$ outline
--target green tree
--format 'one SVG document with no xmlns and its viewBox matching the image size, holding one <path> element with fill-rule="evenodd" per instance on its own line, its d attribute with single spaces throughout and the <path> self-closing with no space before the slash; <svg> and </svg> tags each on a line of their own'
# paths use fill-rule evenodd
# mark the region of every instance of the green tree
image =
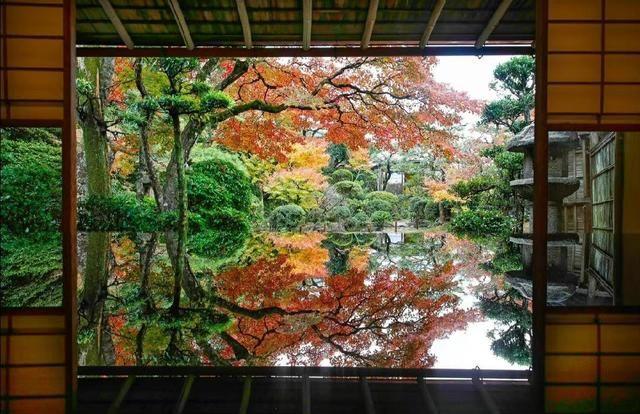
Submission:
<svg viewBox="0 0 640 414">
<path fill-rule="evenodd" d="M 470 236 L 476 238 L 493 237 L 491 236 L 503 237 L 507 237 L 513 228 L 512 219 L 499 211 L 495 210 L 481 208 L 476 210 L 464 210 L 455 215 L 450 224 L 452 230 L 456 233 Z"/>
<path fill-rule="evenodd" d="M 497 66 L 494 71 L 494 82 L 490 83 L 491 88 L 500 94 L 500 98 L 487 104 L 482 113 L 481 122 L 485 124 L 492 124 L 498 127 L 504 127 L 513 133 L 517 133 L 531 122 L 531 112 L 534 106 L 535 70 L 535 60 L 529 56 L 519 56 Z"/>
<path fill-rule="evenodd" d="M 327 168 L 327 172 L 331 172 L 339 168 L 343 167 L 347 165 L 349 160 L 349 152 L 347 146 L 344 144 L 337 144 L 333 143 L 328 146 L 327 151 L 330 157 L 330 163 Z"/>
<path fill-rule="evenodd" d="M 114 58 L 86 58 L 80 62 L 77 79 L 77 87 L 78 105 L 76 106 L 79 124 L 82 130 L 82 145 L 86 168 L 87 198 L 99 199 L 108 203 L 111 193 L 109 129 L 118 119 L 114 102 L 108 98 L 113 87 L 115 63 Z M 111 235 L 104 231 L 92 231 L 87 234 L 86 256 L 84 270 L 84 281 L 79 302 L 82 329 L 93 333 L 91 336 L 92 354 L 100 361 L 104 345 L 110 341 L 102 341 L 100 333 L 104 332 L 103 317 L 107 287 L 109 250 Z M 120 200 L 113 200 L 117 206 Z"/>
<path fill-rule="evenodd" d="M 513 288 L 509 288 L 506 292 L 502 293 L 495 291 L 493 297 L 488 298 L 484 297 L 480 299 L 480 310 L 487 317 L 496 320 L 498 327 L 488 332 L 488 337 L 492 340 L 491 349 L 497 355 L 514 364 L 529 365 L 531 361 L 532 318 L 528 308 L 528 301 Z"/>
</svg>

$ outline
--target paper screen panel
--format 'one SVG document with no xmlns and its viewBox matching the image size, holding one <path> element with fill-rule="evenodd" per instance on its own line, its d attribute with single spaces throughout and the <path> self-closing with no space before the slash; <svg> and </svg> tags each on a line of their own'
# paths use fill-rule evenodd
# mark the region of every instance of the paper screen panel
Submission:
<svg viewBox="0 0 640 414">
<path fill-rule="evenodd" d="M 63 79 L 64 67 L 63 5 L 61 1 L 42 2 L 18 1 L 2 2 L 0 6 L 4 23 L 0 31 L 0 68 L 0 112 L 2 125 L 8 126 L 19 123 L 23 126 L 26 122 L 61 121 L 63 116 L 64 83 Z"/>
<path fill-rule="evenodd" d="M 640 315 L 625 313 L 616 313 L 613 309 L 604 313 L 569 313 L 547 308 L 547 315 L 545 359 L 545 401 L 547 413 L 587 413 L 604 412 L 627 413 L 637 412 L 640 402 L 639 384 L 640 380 Z"/>
<path fill-rule="evenodd" d="M 636 126 L 640 127 L 640 40 L 640 0 L 546 0 L 548 5 L 546 20 L 548 42 L 547 47 L 547 102 L 548 106 L 547 121 L 548 127 L 560 126 L 564 129 L 570 129 L 572 125 L 584 127 L 592 124 L 594 129 L 599 128 L 606 129 L 607 125 L 625 129 L 632 129 Z"/>
<path fill-rule="evenodd" d="M 0 353 L 1 367 L 1 378 L 0 397 L 8 412 L 39 412 L 29 410 L 36 406 L 51 407 L 47 412 L 57 412 L 61 403 L 64 409 L 64 395 L 66 391 L 66 365 L 64 317 L 59 310 L 57 315 L 37 315 L 3 314 L 0 335 L 2 349 Z M 50 405 L 39 405 L 49 401 Z"/>
</svg>

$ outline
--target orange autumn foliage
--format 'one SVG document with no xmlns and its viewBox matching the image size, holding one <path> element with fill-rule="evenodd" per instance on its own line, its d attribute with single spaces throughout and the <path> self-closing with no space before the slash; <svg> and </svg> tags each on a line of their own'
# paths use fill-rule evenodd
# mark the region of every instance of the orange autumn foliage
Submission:
<svg viewBox="0 0 640 414">
<path fill-rule="evenodd" d="M 450 127 L 458 123 L 463 112 L 479 111 L 479 103 L 435 80 L 431 69 L 437 62 L 435 58 L 410 58 L 371 57 L 367 58 L 286 58 L 256 60 L 244 74 L 227 89 L 238 104 L 260 101 L 270 106 L 265 110 L 248 111 L 220 123 L 214 133 L 214 140 L 232 149 L 248 151 L 266 158 L 274 158 L 282 162 L 292 147 L 302 141 L 299 131 L 308 130 L 322 131 L 322 135 L 330 142 L 344 144 L 354 150 L 372 145 L 382 149 L 398 148 L 407 149 L 420 145 L 427 145 L 435 152 L 451 158 L 456 150 L 451 144 Z"/>
<path fill-rule="evenodd" d="M 410 271 L 393 268 L 381 269 L 370 274 L 367 270 L 352 269 L 343 274 L 325 278 L 322 285 L 310 287 L 303 283 L 306 277 L 314 276 L 297 274 L 283 255 L 271 260 L 260 260 L 244 269 L 225 272 L 216 278 L 219 293 L 256 314 L 252 316 L 235 313 L 236 321 L 229 334 L 248 351 L 253 363 L 274 363 L 285 355 L 289 364 L 317 365 L 327 360 L 334 366 L 350 365 L 396 367 L 429 367 L 435 362 L 435 358 L 429 351 L 433 341 L 463 327 L 477 316 L 472 312 L 457 308 L 459 299 L 449 291 L 454 285 L 455 266 L 449 263 L 433 274 L 416 274 Z"/>
</svg>

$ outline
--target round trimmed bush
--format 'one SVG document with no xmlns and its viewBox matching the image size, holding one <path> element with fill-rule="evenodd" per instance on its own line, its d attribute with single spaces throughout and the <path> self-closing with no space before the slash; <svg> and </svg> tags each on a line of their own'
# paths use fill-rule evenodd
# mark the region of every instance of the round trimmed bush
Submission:
<svg viewBox="0 0 640 414">
<path fill-rule="evenodd" d="M 371 220 L 372 222 L 375 226 L 377 230 L 382 230 L 384 227 L 386 223 L 390 222 L 392 218 L 390 213 L 386 211 L 375 211 L 371 216 Z"/>
<path fill-rule="evenodd" d="M 331 180 L 329 180 L 333 183 L 337 183 L 341 181 L 353 181 L 354 177 L 352 172 L 346 169 L 338 169 L 331 173 Z"/>
<path fill-rule="evenodd" d="M 367 200 L 380 200 L 385 201 L 393 205 L 399 201 L 398 196 L 392 193 L 385 191 L 374 191 L 369 193 L 368 193 L 366 197 Z"/>
<path fill-rule="evenodd" d="M 329 212 L 328 215 L 329 220 L 339 222 L 337 221 L 342 221 L 347 219 L 351 217 L 352 213 L 351 209 L 347 206 L 342 205 L 336 207 Z"/>
<path fill-rule="evenodd" d="M 352 198 L 356 198 L 362 195 L 363 191 L 361 186 L 358 182 L 348 181 L 340 181 L 335 184 L 335 188 L 338 193 L 345 197 Z"/>
<path fill-rule="evenodd" d="M 231 257 L 243 248 L 249 236 L 251 227 L 250 220 L 252 206 L 253 190 L 250 178 L 244 167 L 236 157 L 218 150 L 209 150 L 205 159 L 192 164 L 188 172 L 188 179 L 189 225 L 190 229 L 189 246 L 190 252 L 201 256 Z"/>
<path fill-rule="evenodd" d="M 451 227 L 454 232 L 475 237 L 500 236 L 507 236 L 511 231 L 513 224 L 513 220 L 509 217 L 497 210 L 466 210 L 458 213 L 451 221 Z"/>
<path fill-rule="evenodd" d="M 305 217 L 305 211 L 299 206 L 295 204 L 287 204 L 276 208 L 270 213 L 269 221 L 272 228 L 276 230 L 295 230 L 303 221 Z"/>
<path fill-rule="evenodd" d="M 368 216 L 365 212 L 360 212 L 358 213 L 357 213 L 353 216 L 354 226 L 358 228 L 363 228 L 367 226 L 370 222 L 369 214 Z"/>
<path fill-rule="evenodd" d="M 354 181 L 361 183 L 362 187 L 367 191 L 375 191 L 377 184 L 377 178 L 376 174 L 370 171 L 366 170 L 356 170 Z"/>
<path fill-rule="evenodd" d="M 390 213 L 393 209 L 393 205 L 387 201 L 379 199 L 371 199 L 366 201 L 364 207 L 367 213 L 371 214 L 376 211 L 384 211 Z"/>
</svg>

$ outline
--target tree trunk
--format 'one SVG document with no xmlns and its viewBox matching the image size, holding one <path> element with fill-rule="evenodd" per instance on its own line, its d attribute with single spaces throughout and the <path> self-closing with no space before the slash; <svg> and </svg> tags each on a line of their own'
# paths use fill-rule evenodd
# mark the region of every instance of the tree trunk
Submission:
<svg viewBox="0 0 640 414">
<path fill-rule="evenodd" d="M 105 330 L 103 326 L 104 306 L 107 293 L 108 267 L 108 256 L 110 237 L 110 233 L 102 232 L 92 232 L 87 234 L 86 253 L 83 288 L 79 305 L 79 312 L 82 317 L 80 321 L 81 329 L 94 331 L 92 340 L 86 349 L 86 364 L 102 364 L 104 360 L 103 352 L 103 337 Z"/>
<path fill-rule="evenodd" d="M 386 162 L 385 171 L 383 171 L 382 179 L 383 179 L 382 191 L 386 191 L 388 184 L 389 181 L 392 175 L 391 167 L 391 163 L 390 159 Z"/>
<path fill-rule="evenodd" d="M 174 147 L 172 157 L 175 157 L 176 196 L 175 197 L 178 220 L 173 240 L 167 238 L 167 245 L 171 244 L 175 240 L 175 252 L 174 269 L 174 281 L 173 302 L 171 308 L 172 312 L 177 312 L 179 308 L 181 285 L 185 272 L 186 241 L 188 228 L 187 211 L 187 195 L 185 169 L 185 157 L 181 134 L 180 133 L 180 119 L 178 113 L 172 113 L 172 118 L 174 141 Z M 165 195 L 165 203 L 170 198 Z M 170 231 L 167 233 L 174 233 L 174 231 Z"/>
<path fill-rule="evenodd" d="M 446 222 L 446 213 L 443 201 L 438 204 L 439 212 L 439 223 L 441 224 L 445 224 Z"/>
<path fill-rule="evenodd" d="M 110 193 L 109 148 L 108 144 L 107 129 L 104 112 L 108 102 L 107 96 L 113 83 L 114 59 L 99 59 L 87 58 L 83 61 L 87 80 L 93 84 L 93 96 L 84 96 L 84 104 L 78 107 L 79 114 L 78 118 L 82 131 L 83 147 L 85 154 L 88 182 L 88 195 L 108 196 Z"/>
<path fill-rule="evenodd" d="M 91 115 L 86 121 L 81 123 L 83 134 L 83 143 L 87 174 L 87 192 L 89 196 L 108 196 L 110 193 L 110 175 L 108 157 L 109 148 L 106 131 L 102 131 Z"/>
<path fill-rule="evenodd" d="M 79 122 L 82 129 L 83 147 L 86 166 L 88 196 L 107 196 L 111 195 L 109 151 L 106 123 L 104 117 L 104 108 L 106 107 L 108 90 L 112 85 L 114 59 L 85 59 L 85 65 L 87 80 L 93 83 L 94 95 L 86 98 L 86 102 L 79 110 Z M 87 236 L 83 287 L 79 307 L 80 314 L 84 317 L 80 324 L 86 329 L 95 330 L 93 341 L 86 355 L 87 363 L 96 364 L 113 363 L 113 348 L 109 334 L 104 322 L 104 305 L 107 294 L 108 270 L 109 266 L 110 232 L 89 232 Z"/>
</svg>

